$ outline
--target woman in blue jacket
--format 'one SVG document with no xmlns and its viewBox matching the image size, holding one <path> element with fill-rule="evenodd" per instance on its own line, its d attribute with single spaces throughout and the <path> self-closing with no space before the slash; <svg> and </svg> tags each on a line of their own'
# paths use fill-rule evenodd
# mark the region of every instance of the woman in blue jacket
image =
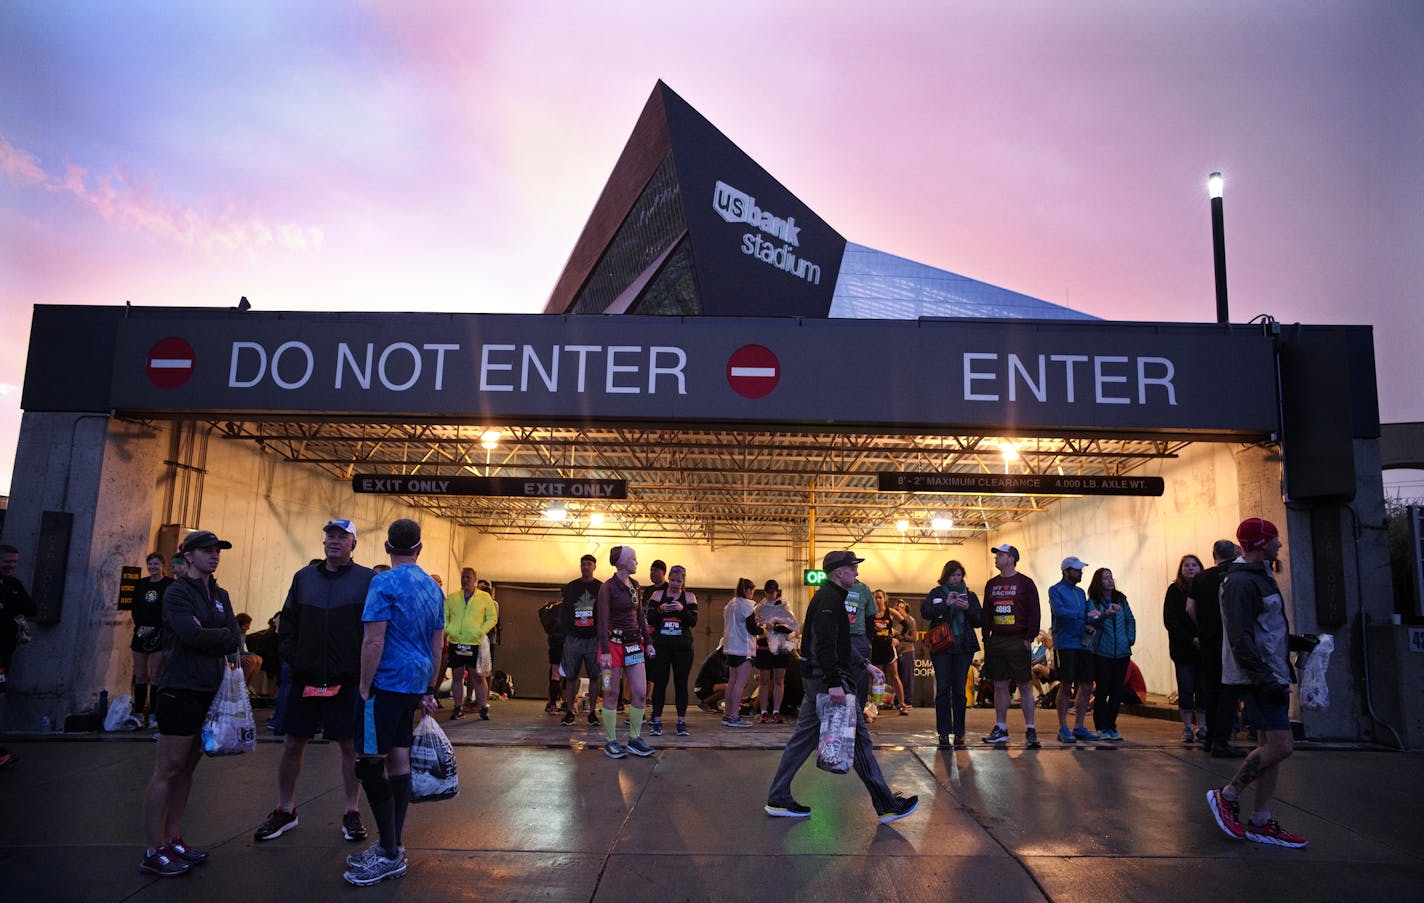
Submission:
<svg viewBox="0 0 1424 903">
<path fill-rule="evenodd" d="M 938 585 L 929 592 L 922 602 L 921 613 L 928 631 L 941 623 L 948 623 L 954 636 L 954 644 L 948 649 L 931 655 L 936 684 L 936 726 L 939 748 L 950 749 L 952 732 L 954 748 L 963 749 L 966 745 L 965 736 L 966 680 L 974 655 L 980 648 L 975 631 L 982 626 L 982 609 L 979 598 L 965 585 L 965 568 L 956 559 L 944 564 Z"/>
<path fill-rule="evenodd" d="M 1111 569 L 1099 568 L 1093 576 L 1087 593 L 1090 619 L 1093 611 L 1101 612 L 1094 644 L 1094 672 L 1095 682 L 1094 717 L 1095 729 L 1102 740 L 1123 740 L 1116 728 L 1126 674 L 1136 633 L 1135 619 L 1125 595 L 1117 591 Z"/>
</svg>

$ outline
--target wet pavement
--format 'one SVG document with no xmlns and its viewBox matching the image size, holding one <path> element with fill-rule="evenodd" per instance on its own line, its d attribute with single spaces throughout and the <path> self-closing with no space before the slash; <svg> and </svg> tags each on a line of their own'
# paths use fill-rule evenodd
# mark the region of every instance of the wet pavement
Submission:
<svg viewBox="0 0 1424 903">
<path fill-rule="evenodd" d="M 999 751 L 977 742 L 993 723 L 991 710 L 970 710 L 970 750 L 937 750 L 931 710 L 884 716 L 872 727 L 878 760 L 893 788 L 922 798 L 917 813 L 881 826 L 858 779 L 821 772 L 809 761 L 793 785 L 797 799 L 814 810 L 810 819 L 770 819 L 760 810 L 790 725 L 728 729 L 712 713 L 689 712 L 690 737 L 649 738 L 655 756 L 610 761 L 601 752 L 602 731 L 584 722 L 565 729 L 534 700 L 496 701 L 487 723 L 475 717 L 444 725 L 457 748 L 462 791 L 454 800 L 412 806 L 404 837 L 411 866 L 406 877 L 369 888 L 351 888 L 341 880 L 344 856 L 365 846 L 342 841 L 339 757 L 333 744 L 313 743 L 298 790 L 299 827 L 274 841 L 255 843 L 251 834 L 273 807 L 280 740 L 265 736 L 254 754 L 201 762 L 183 830 L 189 841 L 212 852 L 211 860 L 181 878 L 160 879 L 137 874 L 142 842 L 142 797 L 154 747 L 147 734 L 8 739 L 22 761 L 0 771 L 0 897 L 2 901 L 321 900 L 359 896 L 373 900 L 622 901 L 941 901 L 956 899 L 1096 901 L 1417 899 L 1424 876 L 1424 840 L 1416 827 L 1424 792 L 1424 756 L 1366 748 L 1302 746 L 1284 766 L 1273 814 L 1312 843 L 1301 851 L 1230 840 L 1212 822 L 1203 795 L 1231 777 L 1237 761 L 1211 758 L 1180 741 L 1180 723 L 1125 715 L 1118 724 L 1127 741 L 1063 747 L 1054 740 L 1055 713 L 1038 712 L 1044 748 L 1024 749 L 1021 713 L 1010 713 L 1011 747 Z"/>
</svg>

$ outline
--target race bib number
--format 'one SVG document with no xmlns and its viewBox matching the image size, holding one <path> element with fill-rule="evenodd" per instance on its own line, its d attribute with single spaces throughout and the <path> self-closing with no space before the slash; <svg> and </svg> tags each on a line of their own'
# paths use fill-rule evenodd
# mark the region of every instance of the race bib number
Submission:
<svg viewBox="0 0 1424 903">
<path fill-rule="evenodd" d="M 1001 626 L 1013 626 L 1016 622 L 1014 611 L 1014 606 L 1012 602 L 1001 602 L 995 604 L 994 613 L 994 624 Z"/>
<path fill-rule="evenodd" d="M 666 620 L 662 623 L 660 631 L 661 635 L 669 637 L 679 637 L 683 635 L 682 625 L 680 621 L 676 620 Z"/>
<path fill-rule="evenodd" d="M 591 607 L 576 607 L 574 614 L 574 626 L 580 628 L 590 628 L 594 626 L 594 609 Z"/>
<path fill-rule="evenodd" d="M 644 662 L 644 651 L 641 643 L 628 643 L 623 646 L 624 652 L 623 658 L 625 666 L 640 664 Z"/>
<path fill-rule="evenodd" d="M 462 656 L 468 657 L 475 654 L 475 647 L 471 644 L 456 644 L 454 647 L 455 654 Z"/>
<path fill-rule="evenodd" d="M 848 596 L 845 603 L 845 607 L 850 624 L 856 624 L 859 609 L 857 604 Z"/>
</svg>

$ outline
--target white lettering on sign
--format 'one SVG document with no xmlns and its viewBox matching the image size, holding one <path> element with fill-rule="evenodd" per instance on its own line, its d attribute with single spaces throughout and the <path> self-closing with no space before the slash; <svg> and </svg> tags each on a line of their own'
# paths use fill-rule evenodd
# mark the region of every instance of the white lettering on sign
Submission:
<svg viewBox="0 0 1424 903">
<path fill-rule="evenodd" d="M 963 375 L 963 396 L 965 401 L 1000 402 L 1006 395 L 1009 402 L 1019 401 L 1021 391 L 1026 402 L 1030 396 L 1039 405 L 1060 401 L 1076 403 L 1079 372 L 1075 370 L 1076 363 L 1090 364 L 1094 403 L 1100 405 L 1146 405 L 1160 402 L 1172 407 L 1178 404 L 1174 387 L 1175 367 L 1170 359 L 1162 357 L 1095 356 L 1071 354 L 1035 355 L 1026 358 L 1014 353 L 966 352 L 962 355 Z"/>
<path fill-rule="evenodd" d="M 585 498 L 614 498 L 619 484 L 604 482 L 554 482 L 526 481 L 523 485 L 523 495 L 527 497 L 561 497 L 566 496 Z"/>
<path fill-rule="evenodd" d="M 688 356 L 683 348 L 671 346 L 550 345 L 546 351 L 533 345 L 487 344 L 481 348 L 479 387 L 484 392 L 528 392 L 532 385 L 554 394 L 570 386 L 578 394 L 587 394 L 590 374 L 600 369 L 603 373 L 602 390 L 607 394 L 657 394 L 659 388 L 681 395 L 687 395 L 685 371 Z M 570 380 L 568 364 L 572 364 L 573 374 Z"/>
<path fill-rule="evenodd" d="M 727 223 L 743 223 L 753 226 L 761 233 L 745 232 L 740 243 L 742 253 L 812 284 L 819 285 L 821 280 L 821 266 L 798 256 L 800 227 L 793 216 L 779 217 L 758 207 L 755 198 L 736 188 L 718 180 L 714 186 L 713 209 Z M 781 242 L 764 238 L 763 233 Z"/>
<path fill-rule="evenodd" d="M 459 344 L 423 344 L 419 350 L 410 343 L 398 342 L 386 347 L 377 361 L 374 357 L 375 343 L 366 343 L 363 359 L 359 361 L 347 343 L 343 342 L 338 344 L 334 388 L 343 389 L 345 377 L 348 371 L 362 389 L 371 389 L 373 372 L 383 386 L 391 391 L 405 391 L 415 385 L 421 375 L 423 362 L 421 350 L 435 352 L 434 361 L 435 370 L 434 387 L 437 391 L 443 389 L 445 352 L 459 350 Z M 410 358 L 397 372 L 404 372 L 404 367 L 409 367 L 410 374 L 408 378 L 400 382 L 393 381 L 390 374 L 393 367 L 391 357 L 392 352 L 399 350 Z"/>
<path fill-rule="evenodd" d="M 270 359 L 270 370 L 273 382 L 281 388 L 289 390 L 301 388 L 310 380 L 315 368 L 315 357 L 310 347 L 300 341 L 289 341 L 276 348 Z M 230 361 L 229 388 L 249 388 L 257 385 L 267 376 L 269 369 L 269 358 L 265 348 L 254 342 L 238 341 L 233 343 Z M 286 379 L 281 374 L 281 362 L 285 356 L 288 360 L 294 351 L 306 362 L 301 375 L 298 379 Z M 244 378 L 247 371 L 253 374 L 250 378 Z M 243 365 L 251 363 L 250 371 Z M 288 373 L 293 371 L 289 364 Z"/>
</svg>

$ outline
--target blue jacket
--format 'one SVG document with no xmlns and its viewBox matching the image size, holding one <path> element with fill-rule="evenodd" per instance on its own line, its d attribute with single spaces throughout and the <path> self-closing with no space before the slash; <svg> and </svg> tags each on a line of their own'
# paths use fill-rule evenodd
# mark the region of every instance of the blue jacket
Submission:
<svg viewBox="0 0 1424 903">
<path fill-rule="evenodd" d="M 1097 624 L 1097 634 L 1093 651 L 1096 655 L 1113 659 L 1129 658 L 1131 654 L 1131 647 L 1135 644 L 1136 632 L 1136 622 L 1126 597 L 1119 593 L 1114 593 L 1113 600 L 1121 606 L 1121 610 L 1114 614 L 1107 614 L 1105 605 L 1096 600 L 1089 601 L 1089 617 L 1095 610 L 1101 612 L 1101 617 Z"/>
<path fill-rule="evenodd" d="M 1090 610 L 1085 592 L 1080 587 L 1060 581 L 1049 588 L 1049 600 L 1051 612 L 1051 628 L 1055 649 L 1080 650 L 1089 648 L 1083 644 L 1084 628 L 1089 623 L 1097 623 L 1097 611 L 1092 609 L 1094 617 L 1089 618 Z"/>
</svg>

